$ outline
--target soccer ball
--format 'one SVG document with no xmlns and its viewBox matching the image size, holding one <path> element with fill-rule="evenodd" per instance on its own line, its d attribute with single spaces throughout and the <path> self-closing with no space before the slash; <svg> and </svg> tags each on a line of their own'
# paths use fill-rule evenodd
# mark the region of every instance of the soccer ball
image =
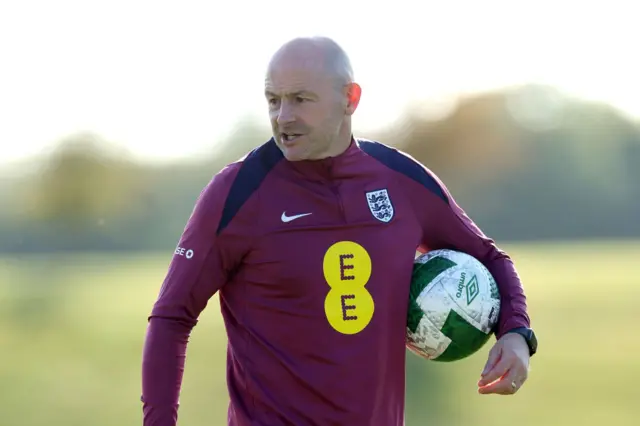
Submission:
<svg viewBox="0 0 640 426">
<path fill-rule="evenodd" d="M 415 259 L 411 284 L 407 328 L 406 345 L 409 350 L 418 355 L 429 360 L 448 362 L 463 359 L 478 351 L 489 339 L 497 322 L 500 308 L 500 297 L 495 280 L 485 266 L 472 256 L 458 251 L 442 249 L 422 254 Z"/>
</svg>

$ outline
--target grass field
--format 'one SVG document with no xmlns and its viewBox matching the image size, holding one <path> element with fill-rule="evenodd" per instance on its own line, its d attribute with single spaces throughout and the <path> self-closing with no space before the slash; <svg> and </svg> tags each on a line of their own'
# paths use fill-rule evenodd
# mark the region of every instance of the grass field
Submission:
<svg viewBox="0 0 640 426">
<path fill-rule="evenodd" d="M 409 388 L 417 396 L 408 402 L 407 425 L 452 426 L 460 425 L 519 426 L 593 425 L 630 426 L 640 424 L 640 403 L 637 385 L 640 375 L 640 307 L 640 281 L 634 271 L 640 263 L 640 243 L 578 243 L 549 245 L 505 246 L 515 259 L 529 295 L 530 312 L 540 340 L 540 353 L 533 358 L 530 380 L 515 397 L 481 396 L 476 393 L 476 383 L 489 347 L 469 359 L 453 364 L 427 363 L 410 354 Z M 169 255 L 69 255 L 7 258 L 0 259 L 0 391 L 2 426 L 105 426 L 141 424 L 140 385 L 140 356 L 147 315 L 166 270 Z M 226 424 L 225 338 L 215 298 L 192 333 L 181 401 L 180 425 L 215 426 Z M 438 404 L 425 404 L 426 400 L 439 395 Z M 437 407 L 439 415 L 427 421 Z"/>
</svg>

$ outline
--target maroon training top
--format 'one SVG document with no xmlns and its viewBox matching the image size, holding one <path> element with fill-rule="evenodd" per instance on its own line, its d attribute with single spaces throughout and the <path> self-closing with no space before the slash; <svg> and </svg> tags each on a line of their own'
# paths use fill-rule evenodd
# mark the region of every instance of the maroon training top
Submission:
<svg viewBox="0 0 640 426">
<path fill-rule="evenodd" d="M 436 176 L 408 155 L 380 143 L 358 139 L 341 156 L 315 161 L 288 162 L 272 139 L 218 173 L 201 193 L 185 228 L 150 317 L 143 355 L 142 397 L 145 426 L 175 426 L 177 421 L 178 403 L 188 337 L 207 301 L 218 291 L 228 339 L 229 426 L 339 425 L 362 426 L 399 426 L 404 424 L 405 381 L 405 335 L 410 281 L 416 250 L 447 248 L 463 251 L 479 259 L 495 276 L 502 298 L 497 337 L 516 327 L 529 326 L 525 296 L 512 262 L 465 214 Z"/>
</svg>

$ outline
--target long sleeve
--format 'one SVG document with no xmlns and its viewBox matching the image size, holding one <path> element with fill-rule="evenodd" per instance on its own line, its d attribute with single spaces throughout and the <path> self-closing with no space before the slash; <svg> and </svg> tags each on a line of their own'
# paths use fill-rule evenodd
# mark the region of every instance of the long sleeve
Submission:
<svg viewBox="0 0 640 426">
<path fill-rule="evenodd" d="M 455 201 L 444 184 L 428 169 L 424 168 L 423 182 L 428 183 L 422 185 L 412 193 L 412 198 L 416 207 L 423 232 L 422 242 L 424 246 L 433 249 L 447 248 L 464 252 L 476 258 L 486 266 L 496 281 L 501 295 L 501 307 L 496 334 L 498 338 L 508 331 L 518 327 L 529 327 L 530 321 L 527 311 L 526 299 L 521 281 L 514 265 L 509 255 L 497 247 L 493 240 L 486 236 Z"/>
<path fill-rule="evenodd" d="M 142 395 L 144 426 L 173 426 L 177 424 L 179 397 L 185 363 L 188 339 L 191 331 L 211 297 L 227 282 L 229 274 L 238 258 L 232 244 L 216 233 L 231 182 L 236 173 L 234 168 L 226 168 L 214 177 L 202 192 L 186 225 L 149 318 L 142 357 Z"/>
</svg>

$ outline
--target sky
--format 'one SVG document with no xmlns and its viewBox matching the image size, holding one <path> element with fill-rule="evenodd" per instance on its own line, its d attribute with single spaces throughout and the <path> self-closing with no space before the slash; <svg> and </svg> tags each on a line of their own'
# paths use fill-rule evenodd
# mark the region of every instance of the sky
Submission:
<svg viewBox="0 0 640 426">
<path fill-rule="evenodd" d="M 632 1 L 511 1 L 399 0 L 377 3 L 370 0 L 306 2 L 287 0 L 258 1 L 62 0 L 55 1 L 9 0 L 0 3 L 0 165 L 48 151 L 61 139 L 78 132 L 90 131 L 126 148 L 136 159 L 162 161 L 205 153 L 243 118 L 250 115 L 267 123 L 267 110 L 263 96 L 264 70 L 271 55 L 282 43 L 296 36 L 321 35 L 333 37 L 350 55 L 357 80 L 363 86 L 363 97 L 355 118 L 355 128 L 364 133 L 393 122 L 408 105 L 421 100 L 433 114 L 445 112 L 457 95 L 534 82 L 553 85 L 570 95 L 609 103 L 634 117 L 640 117 L 640 61 L 636 61 L 640 28 Z"/>
</svg>

